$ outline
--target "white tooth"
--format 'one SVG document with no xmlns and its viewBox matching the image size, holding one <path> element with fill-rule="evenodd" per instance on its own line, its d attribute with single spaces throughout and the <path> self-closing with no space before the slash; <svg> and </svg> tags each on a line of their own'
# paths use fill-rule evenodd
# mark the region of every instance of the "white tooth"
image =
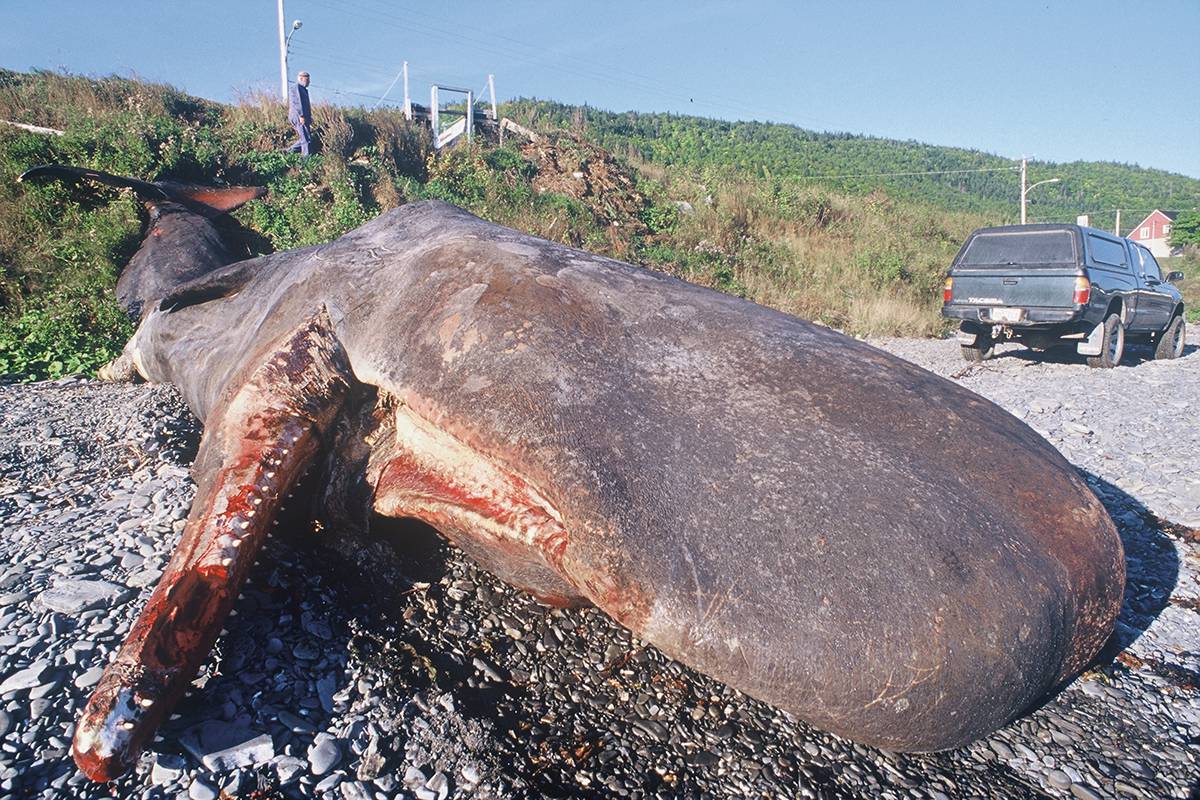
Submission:
<svg viewBox="0 0 1200 800">
<path fill-rule="evenodd" d="M 287 455 L 289 451 L 288 448 L 284 448 L 280 451 L 283 455 Z"/>
<path fill-rule="evenodd" d="M 247 520 L 243 520 L 239 523 L 239 527 L 243 530 L 247 530 L 250 526 L 250 522 Z"/>
<path fill-rule="evenodd" d="M 131 730 L 135 727 L 135 723 L 127 720 L 119 723 L 119 727 L 120 727 L 126 730 Z"/>
<path fill-rule="evenodd" d="M 273 471 L 269 471 L 265 473 L 265 477 L 269 480 L 273 478 L 275 476 L 275 472 Z"/>
<path fill-rule="evenodd" d="M 247 512 L 246 516 L 251 518 L 255 515 L 256 511 L 252 509 Z"/>
<path fill-rule="evenodd" d="M 253 498 L 252 503 L 256 506 L 261 504 L 262 500 L 262 499 L 258 497 L 254 497 L 256 498 Z"/>
<path fill-rule="evenodd" d="M 154 701 L 150 698 L 143 698 L 139 700 L 139 704 L 144 707 L 148 708 L 148 707 L 152 706 Z"/>
<path fill-rule="evenodd" d="M 232 559 L 227 557 L 222 559 L 221 562 L 222 565 L 227 567 L 231 565 L 232 563 Z"/>
</svg>

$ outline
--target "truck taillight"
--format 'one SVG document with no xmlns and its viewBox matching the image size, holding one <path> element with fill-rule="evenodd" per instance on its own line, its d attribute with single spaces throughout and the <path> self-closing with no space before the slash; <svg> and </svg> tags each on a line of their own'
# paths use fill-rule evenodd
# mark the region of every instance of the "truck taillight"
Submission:
<svg viewBox="0 0 1200 800">
<path fill-rule="evenodd" d="M 1073 303 L 1081 305 L 1088 304 L 1090 297 L 1091 286 L 1088 278 L 1081 276 L 1076 278 L 1075 281 L 1073 296 Z"/>
<path fill-rule="evenodd" d="M 948 276 L 945 280 L 943 290 L 943 303 L 947 304 L 951 302 L 953 291 L 953 278 Z"/>
</svg>

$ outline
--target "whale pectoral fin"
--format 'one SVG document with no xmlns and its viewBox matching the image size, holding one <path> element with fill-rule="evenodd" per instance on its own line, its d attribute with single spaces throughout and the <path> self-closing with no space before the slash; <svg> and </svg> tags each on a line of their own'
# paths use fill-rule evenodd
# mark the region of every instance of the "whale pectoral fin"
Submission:
<svg viewBox="0 0 1200 800">
<path fill-rule="evenodd" d="M 112 663 L 107 668 L 77 725 L 73 748 L 75 762 L 91 780 L 109 781 L 126 771 L 195 676 L 221 630 L 283 498 L 317 454 L 323 437 L 346 398 L 351 374 L 344 354 L 322 313 L 267 351 L 245 382 L 224 397 L 209 419 L 197 463 L 210 469 L 202 476 L 183 536 L 160 581 Z"/>
<path fill-rule="evenodd" d="M 229 296 L 238 292 L 256 273 L 261 264 L 261 259 L 252 259 L 231 264 L 177 286 L 159 302 L 159 310 L 170 312 Z"/>
</svg>

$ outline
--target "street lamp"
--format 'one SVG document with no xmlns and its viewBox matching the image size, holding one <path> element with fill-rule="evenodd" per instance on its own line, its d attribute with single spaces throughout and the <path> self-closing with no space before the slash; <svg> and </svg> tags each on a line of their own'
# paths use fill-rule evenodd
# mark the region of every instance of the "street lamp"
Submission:
<svg viewBox="0 0 1200 800">
<path fill-rule="evenodd" d="M 1059 183 L 1062 179 L 1054 178 L 1037 182 L 1023 189 L 1021 195 L 1021 215 L 1020 222 L 1022 225 L 1026 224 L 1026 199 L 1029 192 L 1038 186 L 1045 184 Z"/>
<path fill-rule="evenodd" d="M 297 19 L 293 21 L 290 31 L 285 40 L 285 50 L 290 51 L 290 42 L 292 37 L 298 29 L 299 30 L 302 26 L 302 21 Z"/>
</svg>

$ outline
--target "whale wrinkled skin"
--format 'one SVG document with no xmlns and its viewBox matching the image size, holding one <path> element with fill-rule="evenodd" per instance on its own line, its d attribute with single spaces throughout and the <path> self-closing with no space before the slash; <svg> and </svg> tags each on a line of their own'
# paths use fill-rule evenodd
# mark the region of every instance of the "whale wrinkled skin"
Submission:
<svg viewBox="0 0 1200 800">
<path fill-rule="evenodd" d="M 157 183 L 162 198 L 135 186 L 153 209 L 147 244 L 126 269 L 120 299 L 141 321 L 124 355 L 147 380 L 174 384 L 206 427 L 196 464 L 197 498 L 175 558 L 84 712 L 73 743 L 76 761 L 92 779 L 108 780 L 128 768 L 208 654 L 284 493 L 314 464 L 323 476 L 319 514 L 343 522 L 348 537 L 372 514 L 422 518 L 491 572 L 549 604 L 592 604 L 675 659 L 817 726 L 860 742 L 894 750 L 931 751 L 963 745 L 1013 720 L 1088 664 L 1112 631 L 1124 589 L 1124 556 L 1114 526 L 1097 498 L 1056 450 L 1016 417 L 949 381 L 827 328 L 655 272 L 530 237 L 433 200 L 400 207 L 328 244 L 230 263 L 206 218 L 250 197 L 245 189 L 208 191 Z M 70 176 L 50 166 L 25 178 Z"/>
</svg>

